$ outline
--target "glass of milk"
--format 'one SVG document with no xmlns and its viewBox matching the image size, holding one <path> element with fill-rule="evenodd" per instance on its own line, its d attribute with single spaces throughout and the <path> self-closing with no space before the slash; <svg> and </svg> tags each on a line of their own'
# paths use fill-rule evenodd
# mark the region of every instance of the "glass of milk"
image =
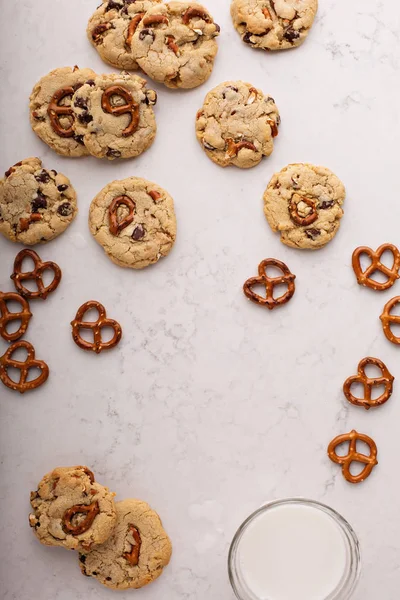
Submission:
<svg viewBox="0 0 400 600">
<path fill-rule="evenodd" d="M 344 518 L 328 506 L 314 501 L 298 498 L 293 498 L 268 503 L 255 512 L 241 525 L 232 542 L 229 554 L 229 576 L 234 592 L 239 600 L 348 600 L 352 595 L 359 579 L 361 565 L 359 544 L 355 532 Z"/>
</svg>

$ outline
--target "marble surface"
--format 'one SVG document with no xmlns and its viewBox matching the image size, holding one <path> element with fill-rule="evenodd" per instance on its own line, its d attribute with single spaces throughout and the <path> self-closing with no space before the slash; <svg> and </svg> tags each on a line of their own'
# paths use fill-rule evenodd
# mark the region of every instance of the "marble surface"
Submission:
<svg viewBox="0 0 400 600">
<path fill-rule="evenodd" d="M 41 547 L 28 528 L 29 494 L 43 474 L 55 466 L 84 463 L 94 469 L 99 479 L 118 493 L 118 498 L 137 497 L 147 500 L 161 515 L 174 544 L 173 561 L 159 582 L 139 592 L 123 592 L 117 597 L 147 600 L 233 600 L 226 569 L 228 545 L 241 521 L 264 501 L 296 494 L 329 503 L 352 523 L 362 544 L 363 572 L 354 600 L 397 600 L 400 582 L 400 540 L 398 459 L 400 455 L 399 422 L 400 351 L 384 338 L 378 317 L 385 302 L 400 292 L 400 285 L 379 294 L 357 286 L 351 267 L 351 253 L 357 245 L 399 244 L 398 151 L 399 136 L 400 8 L 397 1 L 355 0 L 348 2 L 321 0 L 318 17 L 308 41 L 299 49 L 278 54 L 257 53 L 241 43 L 231 23 L 228 0 L 209 0 L 208 6 L 221 26 L 220 51 L 211 79 L 201 88 L 184 93 L 160 89 L 156 113 L 159 129 L 155 145 L 137 160 L 114 163 L 60 158 L 38 140 L 29 127 L 27 100 L 35 81 L 54 67 L 77 64 L 108 72 L 85 38 L 85 26 L 97 0 L 23 0 L 3 3 L 1 24 L 1 171 L 27 155 L 41 156 L 46 166 L 68 174 L 78 192 L 80 213 L 74 224 L 58 239 L 38 249 L 43 258 L 55 260 L 63 270 L 63 284 L 45 303 L 34 303 L 34 317 L 27 337 L 50 366 L 51 377 L 45 387 L 23 397 L 1 387 L 1 561 L 4 600 L 109 600 L 116 594 L 81 576 L 74 553 Z M 176 246 L 169 257 L 141 272 L 123 270 L 111 264 L 88 232 L 87 217 L 90 200 L 107 182 L 133 175 L 143 176 L 164 186 L 175 198 L 179 229 Z M 244 78 L 275 97 L 283 119 L 274 154 L 254 170 L 221 169 L 209 161 L 196 142 L 193 121 L 207 91 L 225 79 Z M 285 248 L 269 228 L 262 213 L 262 193 L 272 174 L 290 162 L 325 164 L 343 180 L 348 191 L 341 231 L 326 249 L 309 254 Z M 100 356 L 87 355 L 72 343 L 69 323 L 79 305 L 90 299 L 99 299 L 122 325 L 125 335 L 118 349 Z M 355 371 L 359 359 L 368 355 L 380 357 L 399 380 L 389 404 L 369 412 L 347 405 L 341 390 L 344 379 Z M 279 258 L 298 276 L 295 299 L 273 314 L 247 302 L 240 287 L 267 255 Z M 326 456 L 326 445 L 335 435 L 356 428 L 374 437 L 379 449 L 379 465 L 364 485 L 350 486 Z M 0 239 L 0 289 L 12 290 L 8 276 L 18 247 Z"/>
</svg>

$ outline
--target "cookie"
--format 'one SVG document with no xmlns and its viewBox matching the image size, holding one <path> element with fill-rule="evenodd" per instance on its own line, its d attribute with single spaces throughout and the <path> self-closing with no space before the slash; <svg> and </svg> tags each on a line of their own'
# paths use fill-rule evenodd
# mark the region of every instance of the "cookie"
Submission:
<svg viewBox="0 0 400 600">
<path fill-rule="evenodd" d="M 288 246 L 301 249 L 319 249 L 332 240 L 339 228 L 343 212 L 342 206 L 345 199 L 345 188 L 341 181 L 327 168 L 302 163 L 289 165 L 273 176 L 264 194 L 264 213 L 273 231 L 280 231 L 281 241 Z"/>
<path fill-rule="evenodd" d="M 143 179 L 132 177 L 127 179 L 110 183 L 95 197 L 91 204 L 89 214 L 89 224 L 90 230 L 95 239 L 104 249 L 111 260 L 120 266 L 141 269 L 156 262 L 170 252 L 176 239 L 176 220 L 173 200 L 167 192 L 157 185 Z"/>
<path fill-rule="evenodd" d="M 156 512 L 152 510 L 148 504 L 139 500 L 127 499 L 116 504 L 117 522 L 114 532 L 107 542 L 88 553 L 80 555 L 80 564 L 83 575 L 94 577 L 109 588 L 122 590 L 130 588 L 138 589 L 149 584 L 158 578 L 170 561 L 172 550 L 171 543 Z"/>
<path fill-rule="evenodd" d="M 273 150 L 273 138 L 277 136 L 280 119 L 278 110 L 273 98 L 265 95 L 250 84 L 239 81 L 230 81 L 221 84 L 209 92 L 206 97 L 202 109 L 197 113 L 196 124 L 196 134 L 198 140 L 209 158 L 218 165 L 225 167 L 232 164 L 241 168 L 249 168 L 257 165 L 264 156 L 269 156 Z"/>
<path fill-rule="evenodd" d="M 5 177 L 0 180 L 0 233 L 12 241 L 30 245 L 50 241 L 65 231 L 77 214 L 76 192 L 67 177 L 53 170 L 47 171 L 39 158 L 29 158 L 23 160 L 12 167 L 5 173 Z"/>
<path fill-rule="evenodd" d="M 73 98 L 73 109 L 75 116 L 75 129 L 77 134 L 81 136 L 90 154 L 98 158 L 107 158 L 111 160 L 118 158 L 129 158 L 138 156 L 151 146 L 154 140 L 157 130 L 153 106 L 156 102 L 157 96 L 156 92 L 146 88 L 146 81 L 139 76 L 122 73 L 97 76 L 94 81 L 84 85 L 76 93 Z"/>
<path fill-rule="evenodd" d="M 41 79 L 35 86 L 30 97 L 30 119 L 32 128 L 39 138 L 59 154 L 64 156 L 75 157 L 81 157 L 89 154 L 84 145 L 82 138 L 77 135 L 73 127 L 74 115 L 71 107 L 72 97 L 76 90 L 87 81 L 93 80 L 97 75 L 90 69 L 83 69 L 66 67 L 55 69 Z"/>
<path fill-rule="evenodd" d="M 313 24 L 318 7 L 318 0 L 232 0 L 231 9 L 231 15 L 235 27 L 241 36 L 243 41 L 252 47 L 267 50 L 280 50 L 289 49 L 301 45 L 306 38 Z"/>
<path fill-rule="evenodd" d="M 199 4 L 188 2 L 172 2 L 153 6 L 145 15 L 137 28 L 132 41 L 132 51 L 139 65 L 147 75 L 156 81 L 163 83 L 170 88 L 194 88 L 205 82 L 211 74 L 218 47 L 215 38 L 219 35 L 220 29 L 214 22 L 208 10 Z"/>
<path fill-rule="evenodd" d="M 31 492 L 31 504 L 33 511 L 29 517 L 30 526 L 41 543 L 48 546 L 58 546 L 81 551 L 88 551 L 95 546 L 103 543 L 110 537 L 116 523 L 116 513 L 113 498 L 115 494 L 96 482 L 93 474 L 87 467 L 81 466 L 57 468 L 44 476 L 35 492 Z"/>
<path fill-rule="evenodd" d="M 141 0 L 134 2 L 130 0 L 106 0 L 97 9 L 89 20 L 87 31 L 88 38 L 99 54 L 103 61 L 119 69 L 128 70 L 135 70 L 139 68 L 132 52 L 131 45 L 134 33 L 144 14 L 153 4 L 161 2 L 161 0 Z"/>
</svg>

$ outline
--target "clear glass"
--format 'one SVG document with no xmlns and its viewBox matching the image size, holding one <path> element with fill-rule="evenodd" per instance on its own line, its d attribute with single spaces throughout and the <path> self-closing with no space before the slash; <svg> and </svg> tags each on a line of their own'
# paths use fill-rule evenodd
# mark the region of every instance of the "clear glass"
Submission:
<svg viewBox="0 0 400 600">
<path fill-rule="evenodd" d="M 265 504 L 247 518 L 237 531 L 232 542 L 229 553 L 228 562 L 229 578 L 236 597 L 240 600 L 276 600 L 272 598 L 256 596 L 249 588 L 242 572 L 239 557 L 239 550 L 242 538 L 247 529 L 256 519 L 272 509 L 286 505 L 306 506 L 323 512 L 331 518 L 339 528 L 343 536 L 347 554 L 346 567 L 340 582 L 330 594 L 321 600 L 348 600 L 352 595 L 357 585 L 361 570 L 361 559 L 359 543 L 356 534 L 348 522 L 338 513 L 331 508 L 319 502 L 301 498 L 290 498 L 276 501 Z"/>
</svg>

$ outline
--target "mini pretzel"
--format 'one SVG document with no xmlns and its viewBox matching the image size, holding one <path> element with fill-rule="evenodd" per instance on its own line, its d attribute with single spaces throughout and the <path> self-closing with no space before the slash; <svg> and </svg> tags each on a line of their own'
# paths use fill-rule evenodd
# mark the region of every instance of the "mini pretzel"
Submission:
<svg viewBox="0 0 400 600">
<path fill-rule="evenodd" d="M 134 201 L 129 197 L 125 195 L 121 195 L 113 199 L 109 207 L 109 222 L 110 220 L 109 229 L 111 234 L 116 236 L 124 229 L 132 223 L 134 219 L 136 206 Z M 121 205 L 126 206 L 129 211 L 128 215 L 120 221 L 118 221 L 117 210 Z"/>
<path fill-rule="evenodd" d="M 43 263 L 38 254 L 31 249 L 23 249 L 17 255 L 14 262 L 14 269 L 11 278 L 14 282 L 16 289 L 24 298 L 31 299 L 44 299 L 57 288 L 61 280 L 62 274 L 60 267 L 56 263 L 48 261 Z M 32 271 L 22 272 L 21 270 L 24 259 L 28 257 L 34 261 L 34 268 Z M 45 270 L 49 270 L 53 271 L 54 275 L 53 281 L 46 287 L 43 282 L 43 274 Z M 37 287 L 37 291 L 31 291 L 24 286 L 22 282 L 28 280 L 35 280 Z"/>
<path fill-rule="evenodd" d="M 399 274 L 400 262 L 400 252 L 394 244 L 384 243 L 375 251 L 366 246 L 359 247 L 353 252 L 352 259 L 352 266 L 359 284 L 375 290 L 382 291 L 390 288 L 400 276 Z M 385 251 L 390 251 L 393 255 L 393 266 L 390 268 L 381 263 L 380 258 Z M 360 259 L 362 254 L 366 255 L 371 259 L 371 263 L 364 272 L 362 269 Z M 388 279 L 384 282 L 378 282 L 370 277 L 376 272 L 382 272 Z"/>
<path fill-rule="evenodd" d="M 182 17 L 182 22 L 187 25 L 192 18 L 199 18 L 203 20 L 208 23 L 212 23 L 212 20 L 208 14 L 204 10 L 197 8 L 193 7 L 189 7 L 185 12 Z"/>
<path fill-rule="evenodd" d="M 294 194 L 289 204 L 289 214 L 292 221 L 301 226 L 306 226 L 310 225 L 315 222 L 318 218 L 318 214 L 315 201 L 301 196 L 297 194 Z M 311 208 L 311 212 L 304 217 L 301 216 L 298 211 L 298 206 L 300 202 L 302 202 Z"/>
<path fill-rule="evenodd" d="M 110 349 L 117 345 L 120 341 L 122 336 L 122 329 L 119 323 L 106 317 L 106 311 L 103 305 L 96 301 L 88 301 L 79 308 L 75 318 L 71 323 L 72 327 L 72 335 L 75 342 L 79 347 L 87 351 L 92 351 L 98 354 L 104 350 Z M 114 333 L 112 339 L 107 342 L 102 342 L 101 331 L 103 327 L 109 327 L 113 329 Z M 94 342 L 89 342 L 83 339 L 79 334 L 80 329 L 93 330 Z M 99 316 L 96 322 L 83 320 L 84 314 L 92 309 L 96 309 Z"/>
<path fill-rule="evenodd" d="M 111 23 L 102 23 L 104 24 L 100 24 L 93 29 L 92 34 L 92 38 L 95 44 L 101 43 L 100 42 L 102 37 L 105 32 L 109 30 L 113 27 Z"/>
<path fill-rule="evenodd" d="M 244 293 L 249 299 L 257 304 L 264 306 L 271 310 L 288 302 L 294 294 L 295 290 L 295 285 L 294 281 L 296 276 L 292 274 L 286 264 L 276 259 L 270 258 L 261 262 L 258 268 L 259 276 L 248 279 L 243 286 Z M 285 283 L 288 287 L 287 293 L 275 299 L 273 294 L 275 286 Z M 266 267 L 275 267 L 279 269 L 283 275 L 279 277 L 269 277 L 266 273 Z M 252 288 L 259 284 L 263 285 L 266 290 L 266 296 L 265 298 L 255 293 Z"/>
<path fill-rule="evenodd" d="M 122 137 L 128 137 L 134 134 L 138 127 L 140 118 L 139 109 L 139 105 L 134 100 L 132 95 L 128 89 L 118 85 L 108 87 L 103 93 L 101 103 L 104 112 L 118 116 L 129 114 L 131 115 L 131 121 L 127 128 L 122 131 Z M 113 106 L 110 99 L 114 96 L 120 96 L 125 100 L 126 104 Z"/>
<path fill-rule="evenodd" d="M 129 49 L 131 48 L 132 40 L 138 26 L 145 14 L 146 13 L 138 13 L 131 21 L 127 31 L 126 44 Z"/>
<path fill-rule="evenodd" d="M 244 148 L 249 149 L 255 152 L 257 151 L 256 147 L 252 143 L 247 141 L 243 141 L 235 143 L 233 139 L 230 138 L 226 140 L 227 142 L 227 156 L 231 158 L 236 157 L 240 150 Z"/>
<path fill-rule="evenodd" d="M 393 307 L 400 303 L 400 295 L 390 300 L 384 307 L 382 315 L 380 317 L 384 333 L 387 339 L 394 344 L 400 345 L 400 336 L 396 336 L 391 329 L 391 323 L 400 324 L 400 316 L 390 314 Z"/>
<path fill-rule="evenodd" d="M 334 462 L 342 466 L 342 473 L 346 480 L 354 484 L 360 483 L 366 479 L 371 473 L 374 467 L 378 464 L 377 457 L 377 447 L 374 441 L 368 435 L 361 434 L 354 430 L 349 433 L 337 436 L 328 446 L 328 457 Z M 364 442 L 369 446 L 370 452 L 369 456 L 357 452 L 356 445 L 358 440 Z M 345 442 L 349 442 L 349 452 L 344 456 L 340 456 L 336 454 L 336 447 Z M 350 467 L 353 462 L 361 463 L 366 465 L 362 471 L 357 475 L 352 475 L 350 471 Z"/>
<path fill-rule="evenodd" d="M 73 122 L 74 118 L 73 109 L 71 106 L 61 106 L 60 103 L 65 97 L 72 96 L 75 92 L 73 87 L 64 87 L 66 88 L 61 88 L 55 92 L 48 106 L 48 110 L 47 110 L 51 125 L 54 131 L 61 137 L 68 138 L 74 136 Z M 66 128 L 61 127 L 60 116 L 68 117 L 70 121 L 70 127 Z"/>
<path fill-rule="evenodd" d="M 32 315 L 28 301 L 19 294 L 14 292 L 4 293 L 0 291 L 0 334 L 6 342 L 13 342 L 19 339 L 27 330 Z M 14 321 L 20 321 L 21 323 L 19 329 L 12 333 L 7 333 L 7 325 Z M 8 302 L 18 302 L 21 306 L 21 310 L 18 312 L 10 312 L 7 305 Z"/>
<path fill-rule="evenodd" d="M 63 529 L 65 533 L 73 535 L 81 535 L 90 529 L 96 517 L 101 512 L 97 501 L 89 505 L 76 505 L 67 510 L 64 514 L 62 521 Z M 73 524 L 73 518 L 80 514 L 85 514 L 87 515 L 85 519 L 76 525 Z"/>
<path fill-rule="evenodd" d="M 133 538 L 135 543 L 136 544 L 132 545 L 131 552 L 127 552 L 123 554 L 123 558 L 124 558 L 133 566 L 137 566 L 139 562 L 139 557 L 140 553 L 141 545 L 142 544 L 140 534 L 137 528 L 131 525 L 129 531 Z"/>
<path fill-rule="evenodd" d="M 0 379 L 5 386 L 13 390 L 18 391 L 22 394 L 26 392 L 37 388 L 46 382 L 49 375 L 49 368 L 45 362 L 35 359 L 35 351 L 33 346 L 25 340 L 21 340 L 16 342 L 9 347 L 4 355 L 0 359 Z M 21 348 L 27 349 L 27 358 L 23 361 L 17 361 L 12 358 L 13 353 Z M 20 370 L 20 377 L 19 382 L 15 382 L 8 376 L 8 368 L 14 368 Z M 41 372 L 39 376 L 33 380 L 27 381 L 30 368 L 38 368 Z"/>
<path fill-rule="evenodd" d="M 348 401 L 357 406 L 363 406 L 367 411 L 372 407 L 376 407 L 385 403 L 392 395 L 394 378 L 389 371 L 384 363 L 379 359 L 371 357 L 366 357 L 359 362 L 358 367 L 358 374 L 350 377 L 346 380 L 343 386 L 344 394 Z M 365 372 L 365 367 L 370 364 L 376 366 L 382 371 L 382 376 L 377 378 L 369 378 Z M 351 392 L 351 386 L 356 383 L 362 383 L 364 390 L 364 398 L 361 399 L 354 396 Z M 372 400 L 372 390 L 374 386 L 382 385 L 386 386 L 384 392 L 376 399 Z"/>
</svg>

